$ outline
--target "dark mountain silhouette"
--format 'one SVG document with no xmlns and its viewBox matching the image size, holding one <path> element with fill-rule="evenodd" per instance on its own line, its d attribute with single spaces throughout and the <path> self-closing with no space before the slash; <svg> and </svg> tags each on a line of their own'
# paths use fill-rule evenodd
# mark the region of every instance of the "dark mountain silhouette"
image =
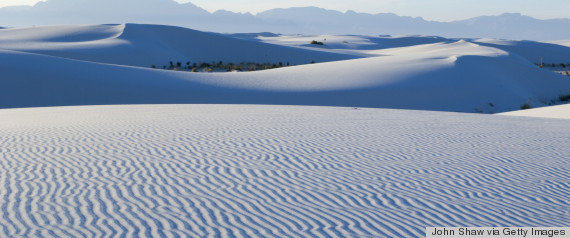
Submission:
<svg viewBox="0 0 570 238">
<path fill-rule="evenodd" d="M 570 23 L 570 19 L 541 20 L 515 13 L 508 13 L 497 16 L 483 16 L 460 21 L 446 22 L 427 21 L 422 18 L 401 16 L 390 13 L 370 14 L 351 11 L 343 12 L 313 7 L 274 9 L 259 13 L 255 15 L 236 13 L 222 10 L 211 13 L 191 3 L 180 4 L 172 0 L 49 0 L 30 7 L 10 7 L 0 8 L 0 25 L 5 27 L 62 24 L 142 23 L 175 25 L 202 30 L 229 33 L 270 32 L 288 34 L 350 34 L 373 35 L 435 35 L 447 37 L 523 39 L 530 40 L 551 40 L 570 39 Z"/>
</svg>

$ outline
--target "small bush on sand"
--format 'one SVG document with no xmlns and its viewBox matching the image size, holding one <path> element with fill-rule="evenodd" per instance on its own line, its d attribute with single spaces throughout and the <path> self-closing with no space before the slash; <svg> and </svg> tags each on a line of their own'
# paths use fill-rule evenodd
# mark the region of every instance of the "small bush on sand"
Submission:
<svg viewBox="0 0 570 238">
<path fill-rule="evenodd" d="M 320 45 L 324 45 L 324 43 L 323 42 L 319 42 L 319 41 L 314 40 L 309 43 L 311 44 Z"/>
<path fill-rule="evenodd" d="M 527 103 L 526 103 L 520 107 L 522 110 L 525 110 L 533 108 Z"/>
<path fill-rule="evenodd" d="M 570 100 L 570 95 L 560 95 L 559 98 L 560 101 L 563 102 L 569 102 Z"/>
</svg>

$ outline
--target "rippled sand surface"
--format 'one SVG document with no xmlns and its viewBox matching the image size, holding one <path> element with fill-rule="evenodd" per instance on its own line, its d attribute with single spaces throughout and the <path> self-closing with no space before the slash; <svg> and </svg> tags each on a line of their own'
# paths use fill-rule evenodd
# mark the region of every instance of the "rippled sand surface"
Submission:
<svg viewBox="0 0 570 238">
<path fill-rule="evenodd" d="M 322 107 L 230 105 L 138 105 L 134 106 L 91 106 L 15 109 L 0 110 L 0 237 L 210 237 L 381 237 L 424 236 L 426 226 L 565 226 L 570 219 L 570 166 L 568 142 L 570 131 L 566 120 L 418 111 Z"/>
</svg>

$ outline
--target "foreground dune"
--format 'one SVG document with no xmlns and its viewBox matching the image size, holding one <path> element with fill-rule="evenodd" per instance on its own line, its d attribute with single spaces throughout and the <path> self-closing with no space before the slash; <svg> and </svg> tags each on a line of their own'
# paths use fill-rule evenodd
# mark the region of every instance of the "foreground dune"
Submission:
<svg viewBox="0 0 570 238">
<path fill-rule="evenodd" d="M 284 106 L 211 105 L 140 105 L 136 106 L 95 106 L 13 109 L 0 110 L 0 207 L 0 237 L 116 237 L 125 236 L 170 237 L 184 236 L 333 237 L 384 237 L 423 236 L 426 226 L 563 226 L 569 221 L 570 171 L 567 121 L 532 118 L 422 111 Z"/>
</svg>

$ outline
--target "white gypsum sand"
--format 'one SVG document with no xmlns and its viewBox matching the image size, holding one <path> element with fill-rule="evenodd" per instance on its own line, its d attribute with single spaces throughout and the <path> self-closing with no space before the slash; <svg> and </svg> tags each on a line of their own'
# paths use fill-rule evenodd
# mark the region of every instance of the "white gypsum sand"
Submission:
<svg viewBox="0 0 570 238">
<path fill-rule="evenodd" d="M 521 110 L 502 113 L 500 115 L 516 116 L 533 117 L 545 118 L 564 119 L 570 119 L 570 104 L 564 104 L 566 105 L 561 105 L 538 108 L 526 110 Z"/>
<path fill-rule="evenodd" d="M 549 43 L 484 39 L 451 39 L 427 36 L 289 36 L 266 34 L 223 35 L 170 26 L 127 24 L 119 25 L 77 25 L 0 29 L 0 108 L 21 108 L 0 110 L 0 237 L 278 237 L 423 237 L 426 226 L 567 226 L 569 204 L 568 120 L 555 119 L 420 111 L 429 110 L 495 113 L 548 105 L 570 94 L 570 78 L 537 67 L 536 60 L 563 62 L 569 59 L 570 48 Z M 168 63 L 231 62 L 280 63 L 298 66 L 253 72 L 196 73 L 154 69 Z M 504 114 L 563 118 L 568 108 L 562 106 Z M 324 41 L 324 45 L 310 45 L 311 40 Z M 346 107 L 312 107 L 306 105 Z"/>
<path fill-rule="evenodd" d="M 222 105 L 135 105 L 131 106 L 95 106 L 11 109 L 0 110 L 0 236 L 9 237 L 43 236 L 48 237 L 186 236 L 331 237 L 423 237 L 426 226 L 564 226 L 569 219 L 570 171 L 567 121 L 533 118 L 439 112 L 321 107 Z"/>
<path fill-rule="evenodd" d="M 541 52 L 550 54 L 544 58 L 561 60 L 570 55 L 549 44 L 544 43 L 480 40 L 461 40 L 419 36 L 399 37 L 320 36 L 314 37 L 266 37 L 243 40 L 223 35 L 167 26 L 126 24 L 94 26 L 58 26 L 0 30 L 0 70 L 2 74 L 0 93 L 0 108 L 81 105 L 165 103 L 213 103 L 347 106 L 494 113 L 516 110 L 527 103 L 534 107 L 545 106 L 553 99 L 570 93 L 570 79 L 537 67 L 533 60 Z M 226 73 L 194 73 L 150 68 L 151 64 L 168 64 L 169 60 L 183 64 L 188 60 L 195 62 L 216 62 L 222 59 L 226 62 L 245 61 L 303 64 L 314 60 L 319 63 L 254 72 Z M 331 41 L 322 47 L 304 46 L 300 42 L 327 37 Z M 346 40 L 351 47 L 343 45 L 342 39 Z"/>
<path fill-rule="evenodd" d="M 237 39 L 216 33 L 198 31 L 179 27 L 159 25 L 129 24 L 119 24 L 117 25 L 63 25 L 6 29 L 0 30 L 0 49 L 20 51 L 94 62 L 144 67 L 150 67 L 154 65 L 160 68 L 171 61 L 175 63 L 180 62 L 185 65 L 189 61 L 193 63 L 202 62 L 209 63 L 222 61 L 228 63 L 252 62 L 261 63 L 269 62 L 274 63 L 307 64 L 312 61 L 322 62 L 360 58 L 356 56 L 329 52 L 318 52 L 311 50 L 294 48 L 260 42 Z"/>
</svg>

